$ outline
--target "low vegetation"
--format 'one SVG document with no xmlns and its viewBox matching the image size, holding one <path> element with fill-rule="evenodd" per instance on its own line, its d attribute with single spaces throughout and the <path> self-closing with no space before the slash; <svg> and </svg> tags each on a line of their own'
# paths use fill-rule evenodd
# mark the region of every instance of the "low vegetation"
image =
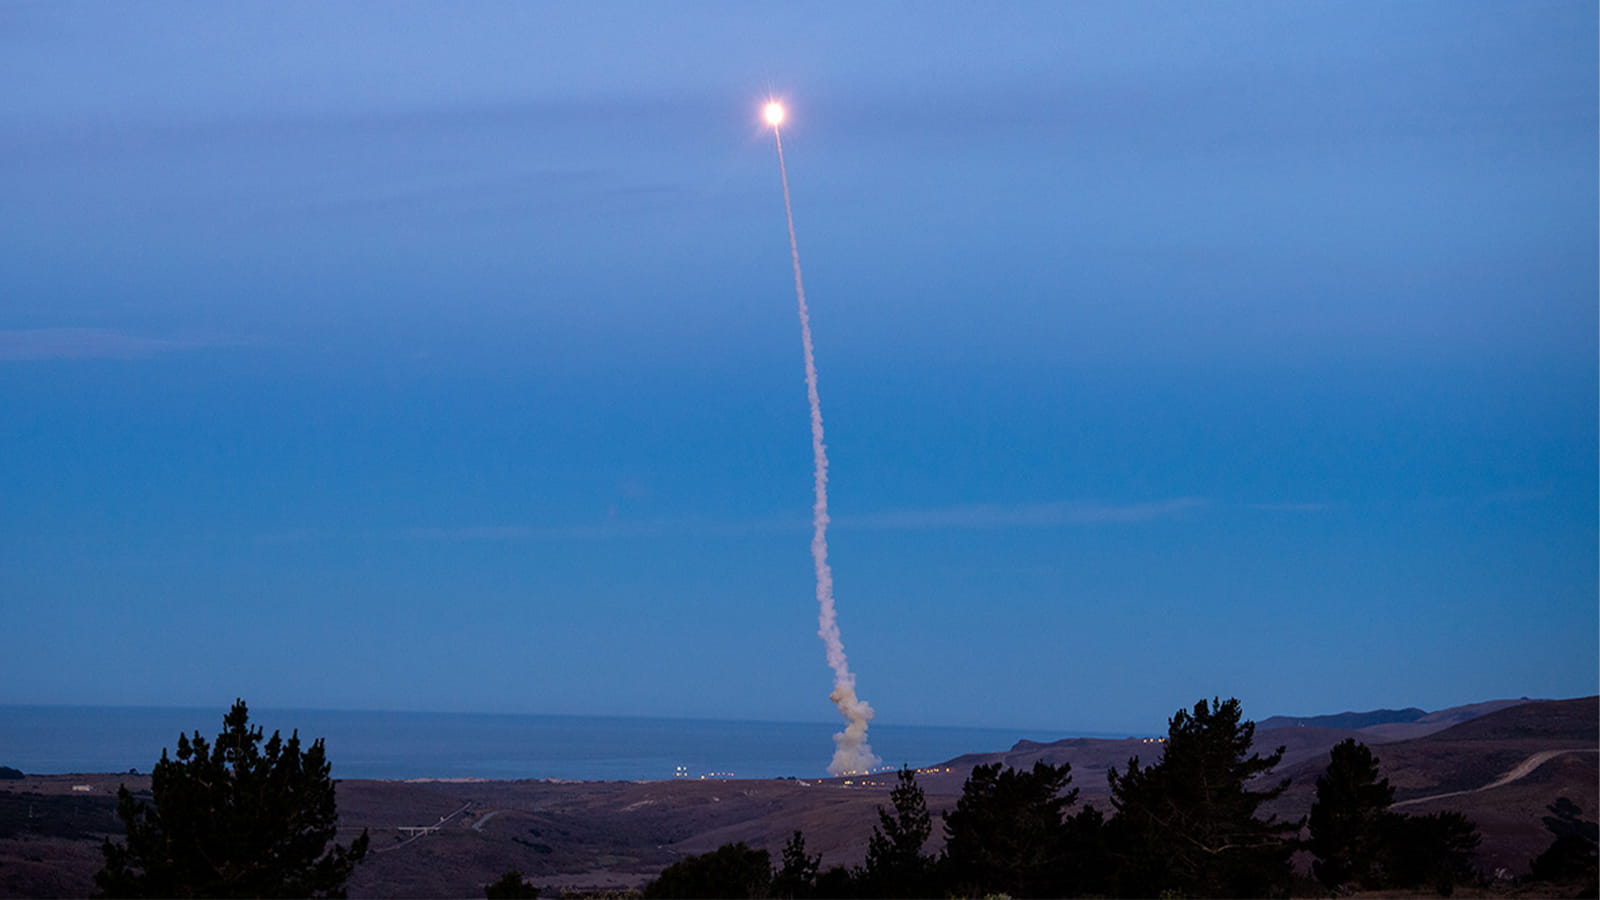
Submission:
<svg viewBox="0 0 1600 900">
<path fill-rule="evenodd" d="M 645 887 L 642 894 L 646 898 L 736 898 L 768 896 L 772 879 L 768 851 L 751 848 L 740 842 L 725 845 L 712 852 L 689 857 L 667 867 L 660 876 Z"/>
<path fill-rule="evenodd" d="M 1581 818 L 1582 811 L 1569 797 L 1562 797 L 1549 807 L 1550 816 L 1543 817 L 1543 823 L 1553 836 L 1552 844 L 1532 862 L 1530 880 L 1548 884 L 1583 884 L 1589 889 L 1585 896 L 1600 897 L 1600 823 Z"/>
<path fill-rule="evenodd" d="M 540 889 L 525 880 L 521 871 L 514 870 L 504 873 L 500 879 L 486 886 L 484 892 L 485 900 L 536 900 L 540 895 Z"/>
</svg>

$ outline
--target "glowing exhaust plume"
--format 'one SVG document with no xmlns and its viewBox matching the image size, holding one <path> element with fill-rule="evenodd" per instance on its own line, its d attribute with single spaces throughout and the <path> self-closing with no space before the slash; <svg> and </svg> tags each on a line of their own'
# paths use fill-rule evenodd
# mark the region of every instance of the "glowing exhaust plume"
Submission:
<svg viewBox="0 0 1600 900">
<path fill-rule="evenodd" d="M 779 125 L 786 115 L 781 104 L 768 103 L 763 114 L 773 128 L 777 147 L 802 340 L 813 449 L 815 498 L 811 550 L 814 562 L 819 618 L 819 635 L 825 644 L 828 664 L 834 673 L 834 687 L 829 697 L 847 723 L 843 731 L 833 737 L 837 748 L 827 771 L 833 775 L 864 773 L 881 762 L 867 743 L 867 729 L 875 714 L 869 704 L 856 695 L 855 678 L 848 665 L 837 620 L 826 533 L 829 520 L 827 490 L 827 459 L 809 315 L 804 289 Z"/>
</svg>

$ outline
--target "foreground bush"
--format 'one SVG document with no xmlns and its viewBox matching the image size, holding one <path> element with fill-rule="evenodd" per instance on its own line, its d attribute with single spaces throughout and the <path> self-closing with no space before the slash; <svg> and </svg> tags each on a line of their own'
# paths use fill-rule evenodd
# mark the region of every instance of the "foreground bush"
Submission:
<svg viewBox="0 0 1600 900">
<path fill-rule="evenodd" d="M 772 877 L 769 854 L 766 850 L 755 850 L 741 842 L 723 845 L 713 852 L 687 857 L 669 866 L 653 881 L 645 886 L 642 893 L 645 898 L 763 898 L 768 896 Z"/>
</svg>

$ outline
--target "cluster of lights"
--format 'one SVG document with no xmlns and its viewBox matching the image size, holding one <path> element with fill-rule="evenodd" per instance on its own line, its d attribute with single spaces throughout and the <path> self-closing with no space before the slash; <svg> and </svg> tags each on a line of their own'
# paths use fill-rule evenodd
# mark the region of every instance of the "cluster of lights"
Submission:
<svg viewBox="0 0 1600 900">
<path fill-rule="evenodd" d="M 839 774 L 852 777 L 842 782 L 846 785 L 884 786 L 886 782 L 877 781 L 853 780 L 860 777 L 887 772 L 899 771 L 895 766 L 886 766 L 873 769 L 847 771 Z M 952 768 L 946 767 L 926 767 L 913 770 L 916 775 L 944 774 L 952 772 Z"/>
<path fill-rule="evenodd" d="M 859 780 L 855 778 L 848 778 L 841 783 L 846 786 L 888 786 L 887 782 L 879 781 Z M 947 767 L 928 767 L 913 770 L 915 774 L 923 775 L 951 773 L 954 769 Z M 853 776 L 860 776 L 891 771 L 898 771 L 893 767 L 884 767 L 877 769 L 870 770 L 863 772 L 847 772 L 841 774 Z"/>
<path fill-rule="evenodd" d="M 694 778 L 699 780 L 718 779 L 731 779 L 736 777 L 734 772 L 728 771 L 723 771 L 709 772 L 695 776 L 690 774 L 687 766 L 677 764 L 674 768 L 673 778 L 678 779 L 687 779 Z"/>
</svg>

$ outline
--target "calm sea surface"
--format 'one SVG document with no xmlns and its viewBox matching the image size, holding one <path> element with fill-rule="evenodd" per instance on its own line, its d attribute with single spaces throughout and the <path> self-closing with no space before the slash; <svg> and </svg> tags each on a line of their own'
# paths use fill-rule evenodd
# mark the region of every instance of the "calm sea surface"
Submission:
<svg viewBox="0 0 1600 900">
<path fill-rule="evenodd" d="M 833 724 L 635 718 L 354 711 L 251 709 L 252 722 L 270 732 L 298 729 L 304 742 L 323 736 L 335 778 L 473 777 L 499 779 L 548 778 L 587 780 L 666 779 L 683 765 L 691 777 L 714 772 L 749 778 L 821 776 L 831 756 Z M 164 747 L 175 752 L 177 735 L 198 730 L 209 742 L 220 730 L 223 711 L 171 708 L 0 706 L 0 764 L 36 774 L 149 771 Z M 931 765 L 964 753 L 1006 750 L 1020 738 L 1044 741 L 1091 734 L 893 725 L 874 724 L 870 743 L 887 764 Z"/>
</svg>

